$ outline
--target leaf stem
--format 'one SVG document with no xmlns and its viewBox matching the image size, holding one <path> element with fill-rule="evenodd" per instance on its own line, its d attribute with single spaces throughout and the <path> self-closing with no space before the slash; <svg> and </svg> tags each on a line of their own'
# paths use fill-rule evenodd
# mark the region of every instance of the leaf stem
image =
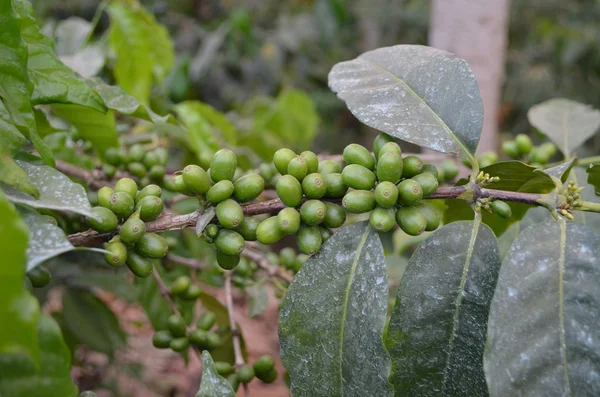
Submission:
<svg viewBox="0 0 600 397">
<path fill-rule="evenodd" d="M 584 211 L 589 212 L 600 212 L 600 203 L 586 201 L 582 201 L 580 206 L 573 208 L 576 210 Z"/>
</svg>

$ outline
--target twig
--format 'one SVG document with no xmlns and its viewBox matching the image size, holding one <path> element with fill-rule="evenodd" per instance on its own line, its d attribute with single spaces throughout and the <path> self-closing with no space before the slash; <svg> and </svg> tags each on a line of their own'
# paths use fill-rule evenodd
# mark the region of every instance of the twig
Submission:
<svg viewBox="0 0 600 397">
<path fill-rule="evenodd" d="M 233 300 L 232 295 L 231 281 L 232 275 L 232 271 L 226 271 L 225 286 L 225 294 L 226 304 L 228 311 L 230 325 L 232 336 L 232 340 L 234 352 L 235 360 L 235 366 L 239 367 L 245 364 L 241 348 L 239 331 L 237 325 L 235 321 Z"/>
<path fill-rule="evenodd" d="M 169 292 L 169 290 L 156 268 L 153 268 L 153 276 L 159 287 L 160 293 L 167 302 L 172 310 L 175 314 L 181 317 L 182 316 L 180 312 L 176 306 Z"/>
<path fill-rule="evenodd" d="M 184 257 L 170 254 L 165 257 L 166 261 L 170 262 L 187 267 L 192 269 L 199 270 L 203 270 L 207 269 L 207 266 L 198 260 L 191 258 Z"/>
<path fill-rule="evenodd" d="M 255 262 L 257 266 L 266 271 L 270 277 L 277 277 L 288 283 L 291 283 L 292 277 L 280 267 L 273 264 L 268 260 L 264 254 L 256 249 L 252 248 L 257 245 L 249 242 L 246 247 L 242 253 L 245 256 L 249 259 Z"/>
<path fill-rule="evenodd" d="M 90 170 L 78 167 L 65 161 L 56 160 L 56 169 L 67 175 L 83 181 L 91 188 L 97 190 L 105 186 L 109 186 L 112 184 L 110 179 L 106 178 L 106 175 L 99 169 Z M 137 179 L 130 174 L 123 171 L 117 171 L 113 179 L 118 179 L 128 177 L 133 179 Z"/>
</svg>

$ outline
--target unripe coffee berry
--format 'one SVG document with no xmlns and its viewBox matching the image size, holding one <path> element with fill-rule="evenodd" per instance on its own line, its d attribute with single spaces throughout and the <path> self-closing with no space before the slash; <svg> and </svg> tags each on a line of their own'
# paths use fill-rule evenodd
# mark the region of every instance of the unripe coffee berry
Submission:
<svg viewBox="0 0 600 397">
<path fill-rule="evenodd" d="M 421 187 L 418 182 L 412 179 L 406 179 L 398 184 L 398 203 L 402 205 L 410 205 L 415 203 L 419 201 L 423 198 L 423 192 Z"/>
<path fill-rule="evenodd" d="M 142 190 L 138 192 L 135 198 L 135 201 L 136 205 L 140 201 L 145 197 L 150 196 L 161 197 L 162 193 L 162 189 L 157 185 L 153 184 L 148 184 L 150 185 L 145 186 Z"/>
<path fill-rule="evenodd" d="M 233 194 L 234 190 L 234 186 L 232 182 L 228 180 L 222 180 L 213 185 L 208 191 L 206 195 L 207 200 L 214 205 L 219 203 L 229 198 Z"/>
<path fill-rule="evenodd" d="M 180 316 L 176 314 L 173 314 L 168 317 L 167 326 L 171 334 L 175 337 L 184 337 L 187 333 L 185 320 Z"/>
<path fill-rule="evenodd" d="M 393 207 L 396 203 L 398 198 L 398 189 L 395 184 L 391 182 L 385 181 L 378 184 L 375 190 L 375 200 L 379 206 L 385 208 L 389 208 Z"/>
<path fill-rule="evenodd" d="M 511 207 L 506 203 L 503 201 L 499 200 L 495 200 L 490 203 L 491 208 L 494 212 L 495 213 L 501 217 L 507 219 L 511 217 L 512 213 Z"/>
<path fill-rule="evenodd" d="M 198 299 L 202 293 L 202 291 L 200 287 L 194 284 L 192 284 L 184 293 L 181 297 L 182 299 L 190 301 Z"/>
<path fill-rule="evenodd" d="M 150 152 L 146 152 L 142 161 L 143 165 L 148 169 L 156 165 L 160 165 L 162 163 L 161 162 L 158 155 L 155 151 L 148 151 Z"/>
<path fill-rule="evenodd" d="M 129 244 L 133 244 L 137 242 L 141 239 L 144 234 L 146 230 L 146 225 L 141 219 L 137 218 L 131 217 L 122 225 L 119 231 L 119 235 L 122 242 Z"/>
<path fill-rule="evenodd" d="M 158 197 L 154 196 L 146 196 L 140 200 L 136 206 L 136 211 L 140 210 L 139 211 L 139 218 L 145 222 L 149 222 L 158 218 L 162 212 L 164 208 L 164 203 L 162 199 Z"/>
<path fill-rule="evenodd" d="M 380 149 L 387 143 L 393 141 L 392 137 L 389 135 L 385 133 L 381 133 L 376 136 L 376 137 L 373 142 L 373 151 L 376 158 L 379 158 Z"/>
<path fill-rule="evenodd" d="M 147 277 L 152 274 L 153 268 L 152 262 L 147 258 L 131 250 L 128 250 L 126 262 L 127 266 L 133 274 L 137 276 L 142 278 Z"/>
<path fill-rule="evenodd" d="M 189 345 L 189 340 L 185 337 L 179 337 L 181 338 L 176 338 L 172 339 L 170 343 L 170 347 L 173 351 L 178 352 L 182 352 L 188 349 Z"/>
<path fill-rule="evenodd" d="M 219 229 L 217 225 L 213 224 L 208 224 L 204 230 L 205 235 L 212 238 L 216 238 L 217 234 L 218 236 Z"/>
<path fill-rule="evenodd" d="M 139 144 L 135 144 L 130 147 L 128 154 L 128 161 L 129 163 L 134 162 L 141 162 L 146 154 L 146 150 L 143 145 Z"/>
<path fill-rule="evenodd" d="M 243 250 L 245 246 L 245 242 L 242 236 L 238 233 L 232 230 L 225 229 L 221 229 L 219 233 L 215 239 L 215 243 L 217 250 L 227 255 L 239 255 Z"/>
<path fill-rule="evenodd" d="M 375 197 L 373 192 L 366 190 L 356 190 L 350 192 L 345 195 L 342 201 L 342 204 L 346 211 L 350 213 L 361 213 L 368 212 L 374 209 L 376 205 Z"/>
<path fill-rule="evenodd" d="M 234 186 L 234 190 L 233 194 L 238 202 L 245 202 L 250 201 L 256 198 L 263 192 L 264 188 L 264 180 L 259 174 L 250 173 L 241 177 L 235 181 Z"/>
<path fill-rule="evenodd" d="M 375 159 L 371 153 L 364 146 L 357 144 L 351 144 L 346 146 L 343 152 L 343 156 L 344 160 L 347 164 L 355 164 L 360 165 L 370 170 L 373 170 L 375 166 Z"/>
<path fill-rule="evenodd" d="M 346 219 L 346 210 L 342 207 L 336 204 L 328 202 L 325 202 L 326 209 L 326 213 L 323 222 L 323 226 L 330 228 L 337 228 L 341 227 L 344 223 Z"/>
<path fill-rule="evenodd" d="M 114 239 L 107 243 L 104 249 L 110 253 L 104 254 L 105 262 L 109 265 L 113 267 L 117 267 L 122 265 L 126 263 L 127 255 L 127 247 L 120 240 L 120 238 Z"/>
<path fill-rule="evenodd" d="M 225 270 L 232 270 L 239 264 L 240 260 L 240 255 L 238 254 L 232 255 L 228 255 L 217 249 L 217 254 L 216 256 L 217 262 L 220 267 Z"/>
<path fill-rule="evenodd" d="M 300 213 L 302 222 L 307 225 L 314 226 L 322 223 L 325 217 L 327 208 L 323 202 L 318 200 L 308 200 L 301 206 Z"/>
<path fill-rule="evenodd" d="M 161 165 L 155 165 L 148 170 L 148 177 L 153 180 L 158 181 L 162 180 L 164 177 L 166 173 L 165 167 Z"/>
<path fill-rule="evenodd" d="M 214 363 L 215 367 L 216 370 L 219 375 L 225 377 L 229 375 L 234 372 L 234 368 L 231 364 L 227 362 L 218 361 Z"/>
<path fill-rule="evenodd" d="M 319 165 L 319 161 L 317 156 L 314 152 L 310 151 L 304 151 L 299 155 L 305 159 L 308 169 L 308 174 L 317 173 L 318 171 Z"/>
<path fill-rule="evenodd" d="M 420 185 L 422 192 L 422 197 L 428 197 L 433 194 L 437 190 L 438 186 L 438 181 L 435 176 L 429 173 L 422 173 L 411 178 L 415 181 Z"/>
<path fill-rule="evenodd" d="M 427 226 L 427 221 L 417 207 L 406 206 L 399 209 L 396 214 L 396 221 L 402 230 L 406 233 L 410 235 L 415 236 L 422 234 L 425 230 Z"/>
<path fill-rule="evenodd" d="M 210 166 L 210 176 L 213 181 L 218 182 L 223 180 L 227 180 L 232 181 L 234 177 L 236 171 L 237 165 L 237 157 L 234 152 L 228 149 L 221 149 L 215 153 L 211 161 Z"/>
<path fill-rule="evenodd" d="M 416 175 L 420 174 L 422 172 L 423 164 L 422 160 L 416 156 L 408 156 L 403 159 L 403 171 L 402 178 L 411 178 Z"/>
<path fill-rule="evenodd" d="M 321 233 L 318 227 L 314 226 L 308 226 L 302 225 L 297 233 L 296 239 L 297 245 L 300 251 L 307 255 L 311 255 L 317 252 L 321 247 L 323 243 Z"/>
<path fill-rule="evenodd" d="M 437 168 L 432 164 L 424 164 L 422 170 L 421 174 L 429 174 L 433 176 L 434 176 L 435 179 L 439 179 L 439 173 Z"/>
<path fill-rule="evenodd" d="M 110 187 L 103 187 L 97 192 L 98 204 L 103 207 L 108 208 L 110 204 L 110 198 L 114 192 Z"/>
<path fill-rule="evenodd" d="M 420 203 L 414 206 L 419 210 L 426 220 L 426 224 L 425 231 L 432 231 L 436 230 L 439 226 L 440 222 L 440 216 L 436 210 L 430 206 L 424 203 Z"/>
<path fill-rule="evenodd" d="M 518 150 L 522 155 L 526 155 L 530 153 L 533 147 L 533 144 L 531 140 L 528 135 L 522 134 L 518 134 L 515 139 L 515 142 Z"/>
<path fill-rule="evenodd" d="M 119 153 L 119 149 L 114 147 L 111 147 L 106 150 L 103 155 L 103 158 L 105 162 L 113 166 L 119 166 L 121 162 L 121 158 Z"/>
<path fill-rule="evenodd" d="M 251 382 L 255 375 L 255 373 L 253 367 L 247 364 L 244 364 L 239 368 L 237 372 L 238 380 L 242 383 L 247 383 Z"/>
<path fill-rule="evenodd" d="M 332 173 L 339 173 L 341 172 L 341 168 L 339 163 L 335 161 L 331 160 L 324 160 L 319 163 L 318 173 L 324 175 Z"/>
<path fill-rule="evenodd" d="M 146 167 L 141 163 L 139 162 L 132 162 L 127 165 L 127 169 L 129 173 L 137 177 L 138 178 L 142 178 L 146 175 L 147 171 Z"/>
<path fill-rule="evenodd" d="M 325 183 L 326 188 L 326 192 L 324 196 L 330 198 L 337 198 L 342 197 L 347 193 L 348 188 L 343 181 L 342 174 L 338 173 L 331 173 L 323 175 Z"/>
<path fill-rule="evenodd" d="M 168 250 L 168 246 L 165 239 L 161 236 L 157 234 L 153 233 L 145 233 L 140 240 L 136 243 L 135 248 L 138 253 L 147 257 L 152 258 L 158 259 L 163 258 L 166 254 Z"/>
<path fill-rule="evenodd" d="M 124 219 L 129 217 L 133 213 L 135 206 L 134 200 L 131 196 L 124 192 L 115 192 L 111 197 L 109 205 L 109 209 L 116 215 L 120 218 Z"/>
<path fill-rule="evenodd" d="M 319 225 L 318 227 L 321 234 L 323 244 L 324 243 L 333 235 L 333 232 L 328 228 L 322 225 Z"/>
<path fill-rule="evenodd" d="M 136 182 L 132 179 L 128 178 L 121 178 L 115 185 L 114 192 L 123 192 L 128 194 L 131 198 L 135 198 L 137 194 L 138 187 Z"/>
<path fill-rule="evenodd" d="M 103 233 L 109 232 L 115 229 L 118 225 L 118 219 L 116 215 L 110 209 L 102 207 L 95 207 L 91 210 L 93 217 L 86 218 L 87 224 L 94 230 L 98 232 Z"/>
<path fill-rule="evenodd" d="M 172 339 L 170 332 L 166 331 L 158 331 L 154 333 L 152 340 L 153 346 L 160 349 L 170 348 L 170 343 Z"/>
<path fill-rule="evenodd" d="M 243 210 L 239 204 L 235 201 L 231 199 L 228 199 L 219 203 L 216 208 L 216 215 L 219 222 L 223 227 L 228 228 L 234 228 L 240 225 L 244 218 Z"/>
<path fill-rule="evenodd" d="M 401 149 L 399 145 L 395 142 L 391 141 L 382 146 L 378 154 L 378 159 L 379 159 L 386 153 L 393 152 L 398 154 L 401 155 Z"/>
<path fill-rule="evenodd" d="M 42 288 L 46 286 L 50 283 L 52 277 L 48 269 L 41 265 L 34 268 L 27 272 L 27 276 L 31 283 L 34 288 Z"/>
<path fill-rule="evenodd" d="M 260 223 L 257 218 L 251 217 L 244 217 L 239 226 L 235 230 L 242 235 L 243 238 L 247 241 L 257 241 L 257 230 Z"/>
<path fill-rule="evenodd" d="M 380 182 L 387 181 L 393 183 L 397 183 L 400 179 L 402 175 L 403 169 L 403 160 L 400 154 L 393 152 L 386 152 L 381 155 L 377 164 L 377 177 Z"/>
<path fill-rule="evenodd" d="M 342 179 L 345 185 L 358 190 L 369 190 L 373 188 L 376 181 L 376 177 L 374 173 L 368 169 L 360 165 L 352 164 L 345 167 L 342 172 Z"/>
<path fill-rule="evenodd" d="M 273 158 L 273 162 L 276 168 L 280 174 L 285 175 L 288 169 L 288 165 L 291 160 L 297 156 L 291 149 L 283 148 L 276 151 Z"/>
<path fill-rule="evenodd" d="M 304 158 L 305 157 L 297 156 L 291 160 L 288 165 L 287 174 L 291 175 L 301 182 L 308 173 L 308 166 Z"/>
<path fill-rule="evenodd" d="M 441 167 L 443 171 L 444 176 L 444 180 L 448 181 L 452 181 L 453 180 L 458 176 L 459 170 L 457 165 L 456 162 L 451 159 L 447 159 L 442 162 Z"/>
<path fill-rule="evenodd" d="M 256 236 L 257 234 L 257 240 L 261 243 L 267 245 L 273 244 L 279 241 L 283 236 L 283 232 L 279 228 L 279 222 L 278 217 L 274 216 L 266 219 L 261 222 L 257 229 Z"/>
<path fill-rule="evenodd" d="M 186 186 L 187 190 L 197 194 L 203 194 L 207 192 L 211 186 L 210 179 L 206 171 L 197 165 L 192 164 L 185 167 L 182 172 L 182 178 Z"/>
<path fill-rule="evenodd" d="M 211 312 L 212 311 L 207 311 L 200 316 L 198 322 L 198 327 L 199 329 L 207 331 L 211 329 L 215 324 L 217 319 L 215 313 Z"/>
<path fill-rule="evenodd" d="M 187 291 L 191 284 L 191 280 L 190 277 L 186 276 L 179 276 L 171 285 L 170 290 L 170 294 L 173 296 L 182 296 Z"/>
<path fill-rule="evenodd" d="M 280 251 L 279 259 L 280 261 L 280 265 L 287 269 L 292 269 L 294 266 L 297 257 L 296 253 L 293 248 L 287 247 Z"/>
<path fill-rule="evenodd" d="M 298 231 L 301 223 L 301 217 L 300 213 L 296 209 L 291 207 L 287 207 L 280 211 L 277 216 L 279 230 L 285 235 L 294 234 Z"/>
<path fill-rule="evenodd" d="M 312 199 L 317 199 L 321 198 L 325 195 L 327 191 L 327 187 L 324 179 L 322 175 L 318 173 L 311 173 L 305 177 L 302 181 L 302 189 L 307 198 Z"/>
<path fill-rule="evenodd" d="M 286 206 L 291 207 L 296 207 L 301 203 L 303 194 L 302 187 L 299 181 L 294 177 L 290 175 L 283 175 L 278 181 L 276 187 L 276 191 L 280 199 Z"/>
<path fill-rule="evenodd" d="M 275 367 L 275 363 L 273 358 L 269 355 L 264 355 L 262 356 L 261 356 L 253 363 L 253 367 L 256 374 L 262 374 L 260 375 L 266 374 L 270 371 Z"/>
<path fill-rule="evenodd" d="M 393 229 L 396 222 L 395 218 L 396 210 L 392 208 L 387 208 L 377 207 L 371 212 L 369 222 L 372 227 L 379 232 L 387 232 Z"/>
</svg>

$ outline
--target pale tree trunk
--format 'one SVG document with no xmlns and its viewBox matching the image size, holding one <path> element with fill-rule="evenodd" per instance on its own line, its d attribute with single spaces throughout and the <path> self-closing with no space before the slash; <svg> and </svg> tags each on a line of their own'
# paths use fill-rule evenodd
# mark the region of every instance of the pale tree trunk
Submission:
<svg viewBox="0 0 600 397">
<path fill-rule="evenodd" d="M 430 18 L 429 45 L 451 52 L 465 59 L 474 71 L 478 81 L 483 101 L 484 113 L 483 131 L 477 153 L 498 149 L 498 117 L 504 73 L 505 57 L 507 43 L 510 0 L 433 0 Z"/>
</svg>

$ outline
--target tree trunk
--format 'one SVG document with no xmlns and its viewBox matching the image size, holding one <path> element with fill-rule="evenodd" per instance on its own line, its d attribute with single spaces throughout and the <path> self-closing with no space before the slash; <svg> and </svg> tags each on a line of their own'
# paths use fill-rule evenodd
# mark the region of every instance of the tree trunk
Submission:
<svg viewBox="0 0 600 397">
<path fill-rule="evenodd" d="M 433 0 L 430 18 L 429 42 L 431 46 L 451 52 L 465 59 L 473 70 L 477 78 L 483 102 L 484 112 L 483 132 L 478 149 L 479 153 L 490 150 L 496 151 L 498 147 L 498 117 L 504 73 L 505 57 L 507 43 L 510 0 Z"/>
</svg>

